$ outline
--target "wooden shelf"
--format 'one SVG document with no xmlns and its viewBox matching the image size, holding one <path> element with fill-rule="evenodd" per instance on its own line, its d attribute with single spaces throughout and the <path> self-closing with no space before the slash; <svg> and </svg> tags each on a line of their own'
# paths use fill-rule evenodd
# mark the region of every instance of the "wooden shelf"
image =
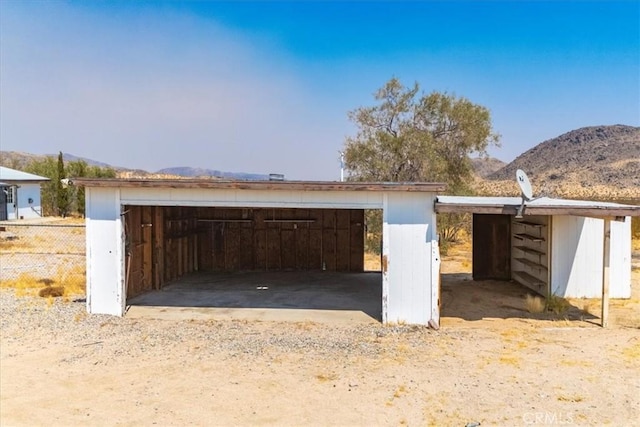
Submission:
<svg viewBox="0 0 640 427">
<path fill-rule="evenodd" d="M 542 237 L 536 236 L 525 233 L 517 233 L 513 235 L 516 239 L 523 240 L 527 240 L 537 242 L 541 242 L 546 240 Z"/>
<path fill-rule="evenodd" d="M 314 219 L 265 219 L 264 222 L 267 223 L 313 223 L 317 221 Z"/>
<path fill-rule="evenodd" d="M 545 224 L 541 224 L 525 221 L 516 221 L 513 223 L 526 226 L 538 228 L 546 227 L 546 225 Z"/>
<path fill-rule="evenodd" d="M 525 246 L 517 245 L 513 247 L 525 253 L 540 256 L 546 255 L 545 252 L 529 247 Z"/>
<path fill-rule="evenodd" d="M 512 223 L 512 243 L 511 264 L 512 272 L 511 276 L 513 280 L 543 295 L 547 295 L 550 268 L 549 249 L 549 217 L 541 216 L 537 216 L 521 220 L 514 217 Z"/>
<path fill-rule="evenodd" d="M 204 222 L 225 223 L 250 223 L 254 221 L 250 219 L 198 219 L 198 222 Z"/>
<path fill-rule="evenodd" d="M 547 267 L 541 264 L 537 263 L 525 258 L 514 258 L 515 261 L 522 263 L 522 264 L 532 268 L 536 268 L 544 270 L 547 270 Z"/>
<path fill-rule="evenodd" d="M 543 291 L 546 284 L 545 282 L 541 280 L 530 274 L 523 271 L 514 271 L 512 274 L 516 280 L 522 284 L 531 288 L 538 289 L 538 291 Z"/>
</svg>

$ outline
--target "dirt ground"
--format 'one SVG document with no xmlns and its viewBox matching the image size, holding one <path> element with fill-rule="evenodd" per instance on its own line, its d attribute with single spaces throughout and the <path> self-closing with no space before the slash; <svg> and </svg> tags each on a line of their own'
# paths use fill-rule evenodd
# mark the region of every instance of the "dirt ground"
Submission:
<svg viewBox="0 0 640 427">
<path fill-rule="evenodd" d="M 510 285 L 500 290 L 488 283 L 470 282 L 469 246 L 462 245 L 453 249 L 443 262 L 442 326 L 439 331 L 405 325 L 337 325 L 303 322 L 197 321 L 169 321 L 85 315 L 83 302 L 18 297 L 8 288 L 0 292 L 1 311 L 0 362 L 0 425 L 38 425 L 396 425 L 464 426 L 470 423 L 501 426 L 522 425 L 636 425 L 640 417 L 640 269 L 633 269 L 633 299 L 612 302 L 610 328 L 597 327 L 598 301 L 577 300 L 562 314 L 528 314 L 524 302 L 525 290 Z"/>
</svg>

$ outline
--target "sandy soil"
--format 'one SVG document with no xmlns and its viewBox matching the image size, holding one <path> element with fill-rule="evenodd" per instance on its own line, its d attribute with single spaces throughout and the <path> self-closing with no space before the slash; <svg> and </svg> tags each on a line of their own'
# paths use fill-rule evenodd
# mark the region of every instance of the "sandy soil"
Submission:
<svg viewBox="0 0 640 427">
<path fill-rule="evenodd" d="M 475 422 L 487 425 L 634 425 L 640 417 L 640 270 L 633 271 L 634 293 L 633 300 L 614 302 L 610 329 L 598 328 L 595 317 L 578 309 L 587 301 L 572 302 L 574 316 L 529 315 L 523 308 L 522 291 L 497 292 L 469 285 L 468 249 L 461 248 L 444 261 L 443 270 L 448 276 L 448 288 L 443 289 L 443 319 L 440 331 L 403 325 L 362 325 L 344 326 L 308 323 L 226 321 L 222 322 L 172 321 L 86 316 L 83 301 L 68 302 L 16 297 L 11 290 L 1 289 L 0 386 L 0 420 L 2 425 L 358 425 L 464 425 Z M 456 292 L 457 298 L 444 298 L 446 293 Z M 593 304 L 587 310 L 598 313 Z"/>
</svg>

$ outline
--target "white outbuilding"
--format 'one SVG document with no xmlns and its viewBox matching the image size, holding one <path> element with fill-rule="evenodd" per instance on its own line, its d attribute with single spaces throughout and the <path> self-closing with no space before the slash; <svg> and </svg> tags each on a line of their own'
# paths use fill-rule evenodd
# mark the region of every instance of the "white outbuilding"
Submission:
<svg viewBox="0 0 640 427">
<path fill-rule="evenodd" d="M 49 178 L 44 177 L 9 168 L 0 166 L 0 187 L 2 187 L 2 194 L 0 194 L 0 219 L 5 220 L 25 219 L 36 218 L 42 216 L 41 197 L 41 184 L 49 181 Z"/>
<path fill-rule="evenodd" d="M 196 272 L 261 271 L 294 271 L 343 272 L 347 278 L 356 278 L 363 270 L 365 222 L 365 209 L 382 209 L 383 225 L 381 291 L 377 299 L 382 322 L 401 322 L 423 324 L 439 320 L 439 260 L 434 205 L 436 193 L 444 190 L 445 185 L 434 183 L 373 183 L 274 181 L 235 181 L 184 179 L 177 180 L 97 179 L 82 178 L 72 181 L 86 188 L 87 282 L 87 306 L 89 312 L 122 316 L 126 311 L 128 299 L 145 292 L 161 289 L 167 283 Z M 316 291 L 331 293 L 333 287 L 323 285 Z"/>
<path fill-rule="evenodd" d="M 631 216 L 640 216 L 640 206 L 626 205 L 606 202 L 571 200 L 542 197 L 524 203 L 520 197 L 478 197 L 438 196 L 435 209 L 438 213 L 467 213 L 473 215 L 472 255 L 473 280 L 513 280 L 544 296 L 553 295 L 564 298 L 603 298 L 605 310 L 608 298 L 631 298 Z M 606 322 L 606 313 L 602 313 L 603 323 Z"/>
<path fill-rule="evenodd" d="M 186 280 L 196 274 L 209 272 L 208 283 L 216 282 L 215 275 L 231 272 L 288 272 L 287 278 L 303 277 L 304 272 L 345 274 L 339 280 L 357 280 L 364 270 L 365 209 L 382 210 L 382 273 L 378 273 L 377 316 L 383 323 L 398 322 L 437 326 L 440 319 L 440 261 L 436 223 L 436 212 L 473 213 L 473 279 L 514 280 L 544 296 L 628 298 L 630 293 L 631 216 L 640 216 L 640 206 L 541 198 L 527 203 L 523 210 L 520 198 L 494 198 L 437 196 L 446 186 L 436 183 L 381 183 L 269 181 L 99 179 L 79 178 L 72 183 L 86 187 L 87 277 L 87 308 L 89 312 L 123 316 L 131 299 L 158 291 L 185 278 L 180 292 L 199 304 L 195 291 L 205 285 L 203 280 Z M 315 296 L 330 295 L 337 287 L 306 278 L 294 291 L 312 305 L 314 297 L 303 292 L 314 287 Z M 361 296 L 352 287 L 333 296 L 333 302 Z M 292 291 L 291 301 L 280 301 L 282 307 L 291 308 L 295 298 Z M 242 307 L 242 300 L 226 301 L 231 307 Z M 221 295 L 235 285 L 228 284 L 218 288 Z"/>
</svg>

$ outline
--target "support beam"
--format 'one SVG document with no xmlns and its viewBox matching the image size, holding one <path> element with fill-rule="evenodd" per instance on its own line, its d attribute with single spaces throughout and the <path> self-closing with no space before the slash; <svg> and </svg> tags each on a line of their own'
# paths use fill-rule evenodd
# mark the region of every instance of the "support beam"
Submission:
<svg viewBox="0 0 640 427">
<path fill-rule="evenodd" d="M 603 266 L 602 289 L 601 325 L 603 327 L 608 327 L 609 298 L 610 266 L 611 221 L 608 218 L 604 220 L 603 253 Z"/>
</svg>

